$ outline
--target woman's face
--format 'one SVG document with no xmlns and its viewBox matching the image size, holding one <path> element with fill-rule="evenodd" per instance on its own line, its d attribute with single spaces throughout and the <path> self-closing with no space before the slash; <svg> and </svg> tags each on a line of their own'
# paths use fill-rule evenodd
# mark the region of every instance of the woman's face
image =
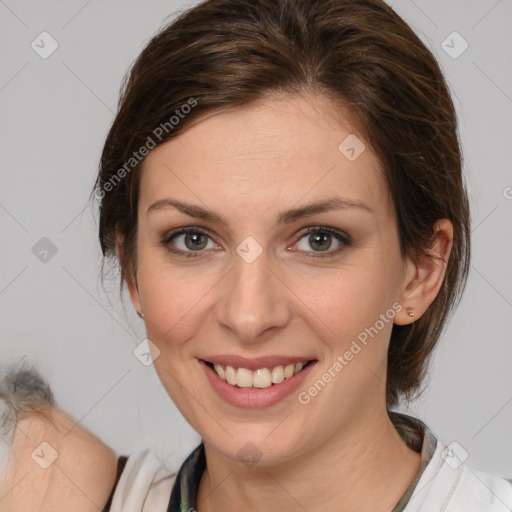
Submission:
<svg viewBox="0 0 512 512">
<path fill-rule="evenodd" d="M 215 449 L 232 460 L 258 460 L 272 464 L 296 457 L 336 436 L 339 432 L 364 426 L 384 412 L 387 348 L 395 315 L 399 310 L 410 267 L 401 257 L 395 216 L 376 155 L 357 138 L 347 118 L 335 123 L 327 100 L 296 96 L 260 102 L 248 108 L 227 111 L 206 117 L 179 136 L 151 150 L 144 164 L 139 200 L 137 287 L 130 287 L 134 307 L 143 309 L 148 337 L 156 347 L 154 365 L 164 387 L 191 426 Z M 235 384 L 225 382 L 204 361 L 216 362 Z M 291 378 L 291 364 L 315 360 Z"/>
</svg>

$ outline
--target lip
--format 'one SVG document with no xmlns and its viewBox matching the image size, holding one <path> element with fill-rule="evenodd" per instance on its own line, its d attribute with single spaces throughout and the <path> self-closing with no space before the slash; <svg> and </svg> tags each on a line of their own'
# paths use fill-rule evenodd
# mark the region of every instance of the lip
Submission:
<svg viewBox="0 0 512 512">
<path fill-rule="evenodd" d="M 204 360 L 199 359 L 198 362 L 209 381 L 214 391 L 226 402 L 237 407 L 244 408 L 260 408 L 269 407 L 278 403 L 295 392 L 318 362 L 318 360 L 315 360 L 298 373 L 282 382 L 263 389 L 259 388 L 240 388 L 229 384 L 220 378 L 214 370 L 208 366 Z M 307 359 L 294 359 L 295 362 L 304 361 Z M 259 366 L 255 369 L 266 367 L 267 366 Z"/>
<path fill-rule="evenodd" d="M 201 360 L 202 360 L 216 364 L 220 364 L 224 366 L 228 365 L 237 368 L 245 368 L 253 371 L 264 368 L 268 368 L 271 369 L 276 366 L 281 365 L 285 366 L 292 363 L 304 362 L 316 359 L 316 357 L 312 355 L 308 356 L 278 356 L 267 356 L 252 358 L 246 358 L 230 354 L 226 354 L 224 355 L 215 355 L 202 357 Z"/>
</svg>

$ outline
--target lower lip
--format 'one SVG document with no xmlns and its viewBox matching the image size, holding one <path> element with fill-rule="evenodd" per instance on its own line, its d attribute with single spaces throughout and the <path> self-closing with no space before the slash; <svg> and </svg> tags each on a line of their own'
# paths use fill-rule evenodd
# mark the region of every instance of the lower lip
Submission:
<svg viewBox="0 0 512 512">
<path fill-rule="evenodd" d="M 237 407 L 246 408 L 259 408 L 268 407 L 276 404 L 296 391 L 318 361 L 312 362 L 300 372 L 278 384 L 274 384 L 267 388 L 246 388 L 233 386 L 220 378 L 216 372 L 200 359 L 199 362 L 211 385 L 218 395 L 228 403 Z"/>
</svg>

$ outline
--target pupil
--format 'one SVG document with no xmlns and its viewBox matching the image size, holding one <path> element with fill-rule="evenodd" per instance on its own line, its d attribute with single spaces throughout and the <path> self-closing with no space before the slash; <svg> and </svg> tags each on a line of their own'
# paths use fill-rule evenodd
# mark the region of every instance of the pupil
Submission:
<svg viewBox="0 0 512 512">
<path fill-rule="evenodd" d="M 314 245 L 315 243 L 319 249 L 322 250 L 328 249 L 330 246 L 330 236 L 329 234 L 321 233 L 318 233 L 310 235 L 310 244 L 312 241 L 312 247 L 315 248 Z"/>
<path fill-rule="evenodd" d="M 200 239 L 204 236 L 201 234 L 196 233 L 194 234 L 187 234 L 185 239 L 185 243 L 189 249 L 191 249 L 195 250 L 204 248 L 206 244 L 205 240 Z M 188 242 L 192 242 L 192 246 L 189 246 Z"/>
</svg>

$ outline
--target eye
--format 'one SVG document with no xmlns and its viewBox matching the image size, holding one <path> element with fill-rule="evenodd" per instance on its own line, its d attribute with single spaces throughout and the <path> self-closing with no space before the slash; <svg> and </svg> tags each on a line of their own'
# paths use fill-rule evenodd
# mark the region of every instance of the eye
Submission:
<svg viewBox="0 0 512 512">
<path fill-rule="evenodd" d="M 350 237 L 346 234 L 335 229 L 323 226 L 304 228 L 298 234 L 299 239 L 292 250 L 307 253 L 307 257 L 326 257 L 335 255 L 351 244 Z M 212 239 L 207 230 L 197 227 L 184 227 L 173 231 L 167 234 L 162 238 L 161 243 L 171 253 L 188 258 L 201 256 L 205 250 L 218 248 L 218 246 Z M 335 250 L 328 250 L 334 246 Z"/>
<path fill-rule="evenodd" d="M 161 242 L 171 253 L 177 254 L 186 257 L 197 257 L 205 249 L 212 249 L 218 246 L 213 241 L 206 230 L 196 227 L 184 227 L 186 228 L 181 228 L 165 235 Z"/>
<path fill-rule="evenodd" d="M 350 238 L 347 234 L 329 227 L 319 226 L 306 228 L 298 233 L 299 239 L 295 246 L 297 247 L 291 250 L 299 250 L 308 253 L 325 253 L 323 254 L 308 254 L 307 257 L 327 257 L 337 254 L 352 243 Z M 330 250 L 334 245 L 334 250 Z M 310 248 L 314 249 L 311 252 Z"/>
</svg>

